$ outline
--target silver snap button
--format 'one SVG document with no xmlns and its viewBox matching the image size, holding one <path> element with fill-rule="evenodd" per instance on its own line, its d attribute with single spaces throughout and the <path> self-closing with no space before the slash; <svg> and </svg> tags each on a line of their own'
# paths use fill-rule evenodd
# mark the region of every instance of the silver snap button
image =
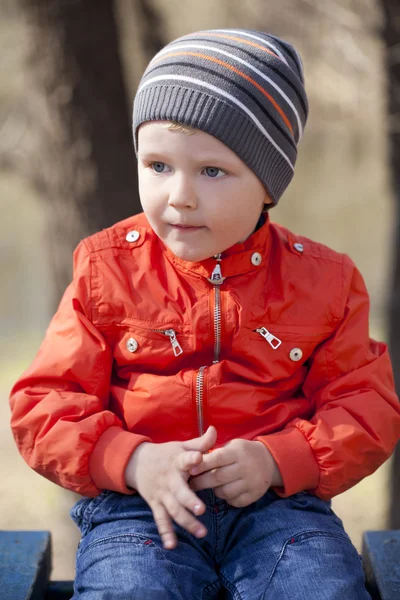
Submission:
<svg viewBox="0 0 400 600">
<path fill-rule="evenodd" d="M 126 343 L 126 346 L 129 352 L 133 353 L 138 349 L 138 345 L 137 341 L 133 338 L 129 338 Z"/>
<path fill-rule="evenodd" d="M 126 236 L 126 240 L 129 242 L 135 242 L 139 239 L 140 235 L 138 231 L 134 230 L 130 231 L 129 231 Z"/>
<path fill-rule="evenodd" d="M 256 252 L 252 254 L 251 258 L 251 262 L 254 266 L 258 266 L 260 265 L 262 261 L 262 257 L 260 253 Z"/>
<path fill-rule="evenodd" d="M 299 361 L 303 357 L 303 353 L 301 349 L 299 348 L 294 348 L 290 351 L 289 355 L 290 359 L 295 362 Z"/>
<path fill-rule="evenodd" d="M 295 250 L 299 251 L 297 252 L 302 252 L 304 251 L 304 247 L 303 244 L 299 243 L 295 243 L 293 246 Z"/>
</svg>

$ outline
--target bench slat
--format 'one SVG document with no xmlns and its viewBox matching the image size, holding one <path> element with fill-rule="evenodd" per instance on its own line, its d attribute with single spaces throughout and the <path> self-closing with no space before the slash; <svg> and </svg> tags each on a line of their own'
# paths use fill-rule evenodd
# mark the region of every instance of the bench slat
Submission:
<svg viewBox="0 0 400 600">
<path fill-rule="evenodd" d="M 381 600 L 400 600 L 400 530 L 393 530 L 391 531 L 368 531 L 364 534 L 363 543 L 363 561 L 367 582 L 372 594 L 373 598 L 381 598 Z"/>
<path fill-rule="evenodd" d="M 0 595 L 2 600 L 38 600 L 44 597 L 51 570 L 51 537 L 49 531 L 0 531 Z"/>
</svg>

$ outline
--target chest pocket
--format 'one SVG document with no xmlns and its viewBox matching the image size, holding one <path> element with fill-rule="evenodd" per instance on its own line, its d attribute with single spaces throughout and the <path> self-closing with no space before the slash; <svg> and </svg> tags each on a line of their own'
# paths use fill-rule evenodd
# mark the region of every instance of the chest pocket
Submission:
<svg viewBox="0 0 400 600">
<path fill-rule="evenodd" d="M 134 325 L 119 326 L 113 342 L 114 354 L 114 361 L 119 376 L 124 378 L 131 373 L 133 369 L 137 372 L 150 372 L 163 374 L 179 371 L 192 351 L 191 336 L 176 326 L 164 326 L 152 329 Z"/>
<path fill-rule="evenodd" d="M 320 344 L 331 335 L 332 330 L 328 328 L 323 328 L 313 331 L 301 326 L 282 326 L 275 324 L 259 324 L 247 329 L 241 344 L 242 351 L 244 359 L 251 362 L 253 366 L 264 379 L 279 381 L 286 379 L 297 374 L 298 378 L 303 378 L 308 367 L 306 363 Z"/>
</svg>

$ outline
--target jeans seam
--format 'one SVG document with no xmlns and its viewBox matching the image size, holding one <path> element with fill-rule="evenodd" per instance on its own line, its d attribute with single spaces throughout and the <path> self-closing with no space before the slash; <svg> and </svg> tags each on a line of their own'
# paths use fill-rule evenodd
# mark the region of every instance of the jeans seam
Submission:
<svg viewBox="0 0 400 600">
<path fill-rule="evenodd" d="M 213 521 L 215 537 L 214 550 L 214 557 L 218 560 L 220 559 L 221 555 L 224 551 L 224 548 L 220 543 L 224 537 L 220 535 L 220 529 L 222 526 L 222 522 L 228 511 L 225 507 L 219 507 L 219 511 L 217 514 L 213 514 Z"/>
<path fill-rule="evenodd" d="M 220 587 L 221 589 L 221 583 L 219 579 L 216 579 L 213 583 L 209 584 L 203 589 L 202 594 L 202 600 L 207 600 L 207 597 L 214 594 Z"/>
<path fill-rule="evenodd" d="M 83 556 L 88 550 L 93 548 L 97 546 L 105 544 L 116 539 L 121 543 L 132 543 L 132 539 L 143 541 L 150 545 L 154 546 L 157 550 L 162 551 L 152 540 L 145 536 L 137 534 L 131 533 L 120 534 L 115 534 L 96 539 L 88 544 L 81 552 L 80 556 Z M 121 539 L 125 537 L 127 539 Z"/>
<path fill-rule="evenodd" d="M 236 586 L 231 582 L 221 573 L 220 572 L 220 577 L 224 585 L 232 595 L 233 596 L 233 600 L 244 600 Z"/>
<path fill-rule="evenodd" d="M 339 539 L 346 542 L 352 546 L 351 542 L 346 535 L 334 532 L 329 532 L 322 530 L 318 530 L 315 529 L 311 530 L 305 530 L 294 535 L 289 537 L 285 542 L 282 547 L 281 551 L 277 559 L 273 568 L 265 589 L 262 600 L 265 600 L 267 592 L 273 577 L 280 562 L 286 550 L 287 546 L 295 541 L 302 536 L 307 535 L 309 538 L 314 537 L 329 537 Z"/>
</svg>

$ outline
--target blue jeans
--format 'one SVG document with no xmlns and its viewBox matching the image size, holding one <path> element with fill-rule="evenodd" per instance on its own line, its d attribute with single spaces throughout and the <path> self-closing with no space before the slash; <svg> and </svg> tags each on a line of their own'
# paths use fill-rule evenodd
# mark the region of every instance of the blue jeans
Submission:
<svg viewBox="0 0 400 600">
<path fill-rule="evenodd" d="M 177 525 L 178 545 L 173 551 L 163 549 L 149 506 L 139 495 L 128 496 L 108 491 L 93 499 L 80 499 L 72 509 L 71 516 L 81 530 L 82 538 L 78 548 L 74 600 L 209 600 L 218 598 L 241 600 L 368 600 L 360 558 L 345 531 L 340 520 L 332 511 L 329 503 L 303 492 L 283 500 L 270 490 L 258 501 L 244 508 L 235 508 L 215 497 L 211 489 L 197 492 L 207 506 L 205 514 L 199 517 L 209 531 L 205 538 L 197 539 Z"/>
</svg>

